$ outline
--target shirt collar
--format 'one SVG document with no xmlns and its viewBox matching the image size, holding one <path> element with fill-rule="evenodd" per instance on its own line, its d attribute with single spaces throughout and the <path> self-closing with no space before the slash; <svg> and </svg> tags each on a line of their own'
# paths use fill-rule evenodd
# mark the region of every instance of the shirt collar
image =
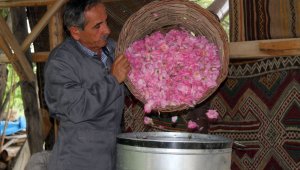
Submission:
<svg viewBox="0 0 300 170">
<path fill-rule="evenodd" d="M 93 57 L 99 55 L 97 53 L 89 49 L 84 46 L 78 41 L 76 41 L 79 46 L 89 57 Z"/>
</svg>

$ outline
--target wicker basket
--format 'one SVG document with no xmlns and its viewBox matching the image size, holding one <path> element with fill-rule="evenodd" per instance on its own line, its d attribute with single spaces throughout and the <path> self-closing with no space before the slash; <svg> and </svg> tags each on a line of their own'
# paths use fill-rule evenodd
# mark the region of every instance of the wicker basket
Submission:
<svg viewBox="0 0 300 170">
<path fill-rule="evenodd" d="M 183 28 L 195 34 L 196 36 L 201 35 L 205 36 L 209 41 L 214 43 L 218 47 L 220 59 L 222 64 L 220 74 L 217 80 L 217 86 L 207 91 L 204 95 L 197 103 L 198 104 L 208 98 L 219 86 L 223 82 L 227 75 L 229 60 L 229 52 L 227 36 L 224 30 L 213 14 L 212 14 L 207 10 L 195 3 L 187 0 L 162 0 L 158 1 L 154 1 L 146 5 L 128 18 L 123 27 L 119 36 L 116 51 L 116 55 L 123 54 L 128 47 L 135 41 L 141 39 L 150 34 L 156 31 L 167 31 L 174 28 Z M 142 97 L 140 92 L 136 90 L 133 84 L 127 79 L 125 83 L 133 95 L 138 99 L 145 104 L 145 99 Z M 188 104 L 187 105 L 171 106 L 164 108 L 157 108 L 156 110 L 160 112 L 171 112 L 178 111 L 189 108 Z"/>
</svg>

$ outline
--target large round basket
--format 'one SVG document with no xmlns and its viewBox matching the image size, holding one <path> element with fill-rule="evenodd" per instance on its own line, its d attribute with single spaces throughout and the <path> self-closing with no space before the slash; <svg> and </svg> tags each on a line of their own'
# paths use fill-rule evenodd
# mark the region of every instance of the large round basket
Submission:
<svg viewBox="0 0 300 170">
<path fill-rule="evenodd" d="M 157 31 L 167 32 L 168 30 L 176 28 L 183 28 L 191 32 L 197 36 L 204 36 L 211 42 L 217 46 L 221 63 L 221 68 L 219 76 L 217 79 L 217 86 L 207 91 L 197 102 L 197 105 L 212 95 L 227 76 L 229 60 L 229 51 L 227 35 L 216 17 L 207 10 L 195 3 L 187 0 L 161 0 L 159 1 L 154 1 L 144 6 L 138 11 L 129 17 L 125 23 L 120 33 L 116 50 L 116 55 L 123 54 L 128 47 L 134 42 L 144 38 L 145 36 Z M 134 86 L 128 79 L 125 83 L 133 95 L 138 99 L 145 104 L 146 102 L 139 91 Z M 179 111 L 191 107 L 187 105 L 180 105 L 178 106 L 168 106 L 164 108 L 157 108 L 156 111 L 163 112 L 170 112 Z"/>
</svg>

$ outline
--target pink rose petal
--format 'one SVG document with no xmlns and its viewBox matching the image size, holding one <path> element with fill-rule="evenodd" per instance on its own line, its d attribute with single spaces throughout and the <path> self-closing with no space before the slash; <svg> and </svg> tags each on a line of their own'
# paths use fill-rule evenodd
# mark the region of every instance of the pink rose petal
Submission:
<svg viewBox="0 0 300 170">
<path fill-rule="evenodd" d="M 125 53 L 130 63 L 132 68 L 129 73 L 128 78 L 134 86 L 137 91 L 141 92 L 141 96 L 146 102 L 144 108 L 145 113 L 150 113 L 152 109 L 165 108 L 169 106 L 173 106 L 184 105 L 193 106 L 204 96 L 205 92 L 217 86 L 217 82 L 216 81 L 220 73 L 221 65 L 217 47 L 213 44 L 209 42 L 207 38 L 203 36 L 195 36 L 184 30 L 171 29 L 168 33 L 164 34 L 158 31 L 145 37 L 144 39 L 135 41 L 126 49 Z"/>
<path fill-rule="evenodd" d="M 218 119 L 219 113 L 215 110 L 209 110 L 206 112 L 206 117 L 207 115 L 208 119 L 213 120 L 214 119 Z"/>
<path fill-rule="evenodd" d="M 195 122 L 191 120 L 189 121 L 188 122 L 188 129 L 195 129 L 199 127 L 199 125 Z"/>
</svg>

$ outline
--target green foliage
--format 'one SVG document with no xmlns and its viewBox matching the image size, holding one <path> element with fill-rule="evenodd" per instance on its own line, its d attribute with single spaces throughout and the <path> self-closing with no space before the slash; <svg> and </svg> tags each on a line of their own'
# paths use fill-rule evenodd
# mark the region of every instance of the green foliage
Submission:
<svg viewBox="0 0 300 170">
<path fill-rule="evenodd" d="M 230 25 L 229 20 L 229 15 L 227 15 L 221 23 L 221 24 L 229 37 L 229 28 L 230 27 L 229 23 Z"/>
<path fill-rule="evenodd" d="M 7 18 L 7 17 L 9 13 L 9 9 L 7 8 L 2 8 L 4 9 L 0 9 L 0 15 L 5 18 Z"/>
<path fill-rule="evenodd" d="M 202 6 L 200 7 L 206 8 L 215 0 L 189 0 L 197 3 L 200 5 Z"/>
<path fill-rule="evenodd" d="M 197 3 L 201 6 L 201 7 L 206 8 L 210 6 L 214 1 L 215 0 L 189 0 Z M 229 15 L 228 15 L 223 19 L 225 20 L 222 20 L 221 24 L 229 37 Z"/>
<path fill-rule="evenodd" d="M 23 115 L 24 113 L 23 103 L 22 99 L 21 88 L 19 87 L 17 87 L 15 91 L 11 94 L 11 98 L 10 99 L 9 104 L 6 109 L 6 112 L 9 108 L 10 109 L 17 111 L 18 115 Z M 7 66 L 8 72 L 8 76 L 6 90 L 6 95 L 10 89 L 11 90 L 12 85 L 16 84 L 19 80 L 19 78 L 15 71 L 14 70 L 11 64 L 8 64 Z"/>
<path fill-rule="evenodd" d="M 23 103 L 22 99 L 21 88 L 19 87 L 17 87 L 14 92 L 14 93 L 11 94 L 9 104 L 5 110 L 3 111 L 8 111 L 8 109 L 11 109 L 17 111 L 18 115 L 23 115 L 24 113 Z M 18 82 L 19 81 L 19 77 L 18 76 L 14 70 L 11 64 L 7 64 L 8 73 L 6 89 L 5 90 L 5 95 L 9 92 L 7 91 L 11 90 L 12 86 Z M 6 19 L 9 14 L 9 9 L 7 8 L 2 8 L 4 9 L 0 9 L 0 15 Z M 7 96 L 4 96 L 4 97 L 5 98 Z"/>
</svg>

